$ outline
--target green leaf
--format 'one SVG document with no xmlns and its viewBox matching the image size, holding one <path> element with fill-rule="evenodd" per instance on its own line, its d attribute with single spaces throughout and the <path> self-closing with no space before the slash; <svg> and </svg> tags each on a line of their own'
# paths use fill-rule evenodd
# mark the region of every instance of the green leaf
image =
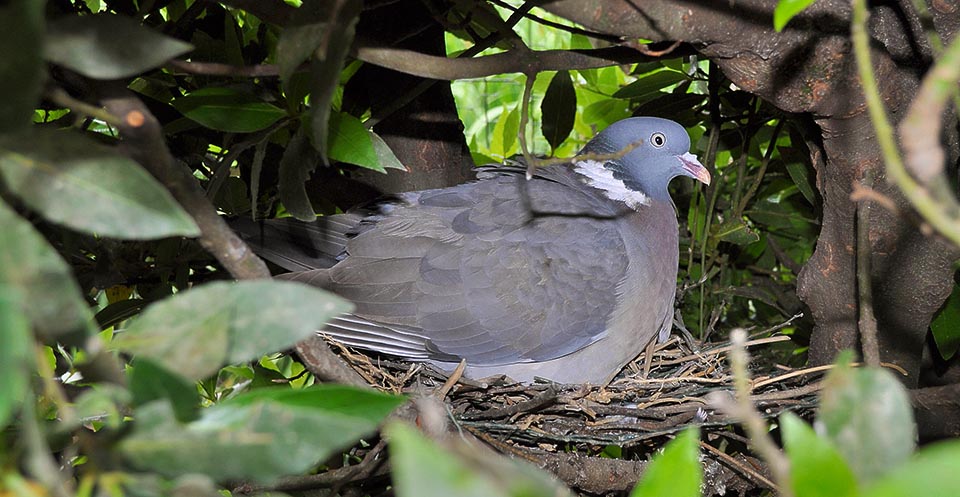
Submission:
<svg viewBox="0 0 960 497">
<path fill-rule="evenodd" d="M 82 343 L 88 334 L 92 333 L 91 313 L 69 268 L 53 247 L 26 221 L 20 217 L 0 200 L 0 231 L 5 239 L 0 245 L 0 286 L 18 293 L 18 300 L 22 311 L 29 319 L 33 328 L 45 342 L 50 343 L 58 341 L 66 345 Z"/>
<path fill-rule="evenodd" d="M 80 420 L 93 419 L 113 429 L 119 429 L 123 426 L 125 416 L 129 416 L 129 408 L 131 401 L 131 393 L 123 386 L 106 383 L 98 383 L 95 388 L 85 388 L 75 402 L 76 415 Z M 81 428 L 77 422 L 77 426 L 68 427 L 60 425 L 62 430 Z"/>
<path fill-rule="evenodd" d="M 331 116 L 331 104 L 339 82 L 340 75 L 354 38 L 355 29 L 362 6 L 362 0 L 347 0 L 339 2 L 309 2 L 299 9 L 294 21 L 313 24 L 310 34 L 315 36 L 317 32 L 316 21 L 320 21 L 325 27 L 320 39 L 307 40 L 308 44 L 315 41 L 314 58 L 310 68 L 310 115 L 311 143 L 322 155 L 333 157 L 332 151 L 327 151 L 334 146 L 328 141 L 333 133 L 331 129 L 334 125 Z"/>
<path fill-rule="evenodd" d="M 123 239 L 151 239 L 173 236 L 196 236 L 200 232 L 193 220 L 176 202 L 167 190 L 138 164 L 109 147 L 97 143 L 73 131 L 35 128 L 26 133 L 0 137 L 0 171 L 8 187 L 28 205 L 49 220 L 81 231 Z"/>
<path fill-rule="evenodd" d="M 948 360 L 954 356 L 960 346 L 960 285 L 954 285 L 952 293 L 930 325 L 931 331 L 941 357 Z"/>
<path fill-rule="evenodd" d="M 865 497 L 910 497 L 919 496 L 940 497 L 955 496 L 960 485 L 960 442 L 953 440 L 930 445 L 923 448 L 907 463 L 893 469 L 875 482 L 877 483 L 859 495 Z"/>
<path fill-rule="evenodd" d="M 702 479 L 702 469 L 699 462 L 699 430 L 695 427 L 691 427 L 678 434 L 676 438 L 666 445 L 662 453 L 652 459 L 646 468 L 641 479 L 631 493 L 630 497 L 700 497 L 700 487 Z"/>
<path fill-rule="evenodd" d="M 250 94 L 228 88 L 213 87 L 196 90 L 186 95 L 173 100 L 172 105 L 186 117 L 206 127 L 219 131 L 239 133 L 248 133 L 266 129 L 287 115 L 285 111 Z"/>
<path fill-rule="evenodd" d="M 131 18 L 106 14 L 87 16 L 66 15 L 50 23 L 45 43 L 45 57 L 50 61 L 71 69 L 85 76 L 96 79 L 121 79 L 138 74 L 161 65 L 170 59 L 193 50 L 193 45 L 163 35 L 149 28 L 142 26 Z"/>
<path fill-rule="evenodd" d="M 569 135 L 573 128 L 577 109 L 577 101 L 576 94 L 569 71 L 563 70 L 556 73 L 551 80 L 541 103 L 542 120 L 541 125 L 543 134 L 552 149 L 557 149 Z"/>
<path fill-rule="evenodd" d="M 370 133 L 359 119 L 347 113 L 334 113 L 330 117 L 329 157 L 334 160 L 352 164 L 384 173 L 386 169 L 382 167 Z"/>
<path fill-rule="evenodd" d="M 779 0 L 774 12 L 773 21 L 774 29 L 778 32 L 782 31 L 792 18 L 804 10 L 816 0 Z"/>
<path fill-rule="evenodd" d="M 655 95 L 662 89 L 676 84 L 687 79 L 687 76 L 683 73 L 671 70 L 661 70 L 642 77 L 617 91 L 613 95 L 614 98 L 618 98 L 643 99 Z"/>
<path fill-rule="evenodd" d="M 301 221 L 310 222 L 315 220 L 316 215 L 305 187 L 305 183 L 310 177 L 311 172 L 315 169 L 320 160 L 316 151 L 310 144 L 303 125 L 290 140 L 285 149 L 279 165 L 279 173 L 278 188 L 281 201 L 286 209 L 292 216 Z"/>
<path fill-rule="evenodd" d="M 520 114 L 519 108 L 516 107 L 511 110 L 501 115 L 494 127 L 490 149 L 491 154 L 502 158 L 512 155 L 516 147 L 518 137 Z"/>
<path fill-rule="evenodd" d="M 0 58 L 0 99 L 0 133 L 8 132 L 26 128 L 30 123 L 34 110 L 43 88 L 43 78 L 46 70 L 41 57 L 42 34 L 44 27 L 44 10 L 45 2 L 34 0 L 12 0 L 0 7 L 0 46 L 9 47 Z"/>
<path fill-rule="evenodd" d="M 780 416 L 784 445 L 791 464 L 791 484 L 795 495 L 805 497 L 842 497 L 857 495 L 857 482 L 853 473 L 838 450 L 825 438 L 818 437 L 812 428 L 793 413 L 786 412 Z"/>
<path fill-rule="evenodd" d="M 409 171 L 400 161 L 384 140 L 380 136 L 369 130 L 369 135 L 372 141 L 374 149 L 377 155 L 379 165 L 385 169 L 396 169 L 404 171 Z"/>
<path fill-rule="evenodd" d="M 808 159 L 804 155 L 799 149 L 791 147 L 779 146 L 778 150 L 782 159 L 785 161 L 788 174 L 806 200 L 812 205 L 816 205 L 816 197 L 810 175 L 810 169 L 807 164 Z"/>
<path fill-rule="evenodd" d="M 754 231 L 741 219 L 731 219 L 719 224 L 715 225 L 711 228 L 712 234 L 718 240 L 740 245 L 748 245 L 759 240 L 759 235 Z"/>
<path fill-rule="evenodd" d="M 162 366 L 192 380 L 199 380 L 216 373 L 225 362 L 235 363 L 254 359 L 266 353 L 284 349 L 315 333 L 331 318 L 350 310 L 352 305 L 336 295 L 298 283 L 270 280 L 232 283 L 220 282 L 207 284 L 152 304 L 143 313 L 125 332 L 117 336 L 113 343 L 118 348 L 138 356 L 152 359 Z"/>
<path fill-rule="evenodd" d="M 0 283 L 0 364 L 3 364 L 3 370 L 0 374 L 0 432 L 4 429 L 18 409 L 26 394 L 29 380 L 34 370 L 31 359 L 33 354 L 29 320 L 23 311 L 18 291 Z"/>
<path fill-rule="evenodd" d="M 393 480 L 397 497 L 497 497 L 501 496 L 538 497 L 569 496 L 569 492 L 549 476 L 534 468 L 483 450 L 479 450 L 457 440 L 449 440 L 448 447 L 442 448 L 422 435 L 413 427 L 397 422 L 390 425 L 383 431 L 389 437 L 391 462 L 394 466 Z"/>
<path fill-rule="evenodd" d="M 191 473 L 202 473 L 219 480 L 232 478 L 268 482 L 282 476 L 304 472 L 362 437 L 373 433 L 380 422 L 406 399 L 380 393 L 373 390 L 331 385 L 299 390 L 280 388 L 256 390 L 202 410 L 200 419 L 187 424 L 177 423 L 169 403 L 165 401 L 155 401 L 136 410 L 133 432 L 120 443 L 119 451 L 137 467 L 173 476 Z"/>
<path fill-rule="evenodd" d="M 148 358 L 139 358 L 128 371 L 128 382 L 134 406 L 141 406 L 158 399 L 169 399 L 177 421 L 189 421 L 195 418 L 200 399 L 195 384 L 187 381 L 180 375 L 170 371 Z"/>
<path fill-rule="evenodd" d="M 837 367 L 825 379 L 816 426 L 819 433 L 828 437 L 844 456 L 861 485 L 872 482 L 891 470 L 904 463 L 914 451 L 917 435 L 911 405 L 906 390 L 890 371 L 884 369 Z"/>
</svg>

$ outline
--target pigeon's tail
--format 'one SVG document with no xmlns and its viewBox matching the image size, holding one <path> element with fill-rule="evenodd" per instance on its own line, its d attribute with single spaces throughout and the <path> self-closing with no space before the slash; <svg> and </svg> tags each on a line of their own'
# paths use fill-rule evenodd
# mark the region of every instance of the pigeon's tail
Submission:
<svg viewBox="0 0 960 497">
<path fill-rule="evenodd" d="M 307 223 L 288 218 L 254 221 L 247 218 L 235 218 L 227 222 L 255 252 L 263 258 L 289 271 L 307 271 L 334 266 L 343 256 L 347 240 L 363 218 L 361 214 L 348 213 L 339 215 L 318 217 L 316 221 Z"/>
</svg>

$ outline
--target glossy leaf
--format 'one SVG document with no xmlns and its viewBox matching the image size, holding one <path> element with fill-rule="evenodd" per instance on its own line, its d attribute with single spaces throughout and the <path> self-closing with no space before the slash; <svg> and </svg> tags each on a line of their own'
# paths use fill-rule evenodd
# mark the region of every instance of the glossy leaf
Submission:
<svg viewBox="0 0 960 497">
<path fill-rule="evenodd" d="M 533 467 L 504 458 L 484 450 L 478 450 L 456 440 L 450 440 L 450 446 L 444 448 L 420 434 L 414 427 L 398 422 L 390 425 L 384 431 L 390 441 L 390 455 L 394 466 L 393 479 L 397 497 L 507 497 L 561 497 L 569 495 L 569 491 L 556 483 L 552 478 Z"/>
<path fill-rule="evenodd" d="M 85 232 L 122 239 L 150 239 L 172 236 L 194 236 L 200 234 L 197 226 L 163 186 L 134 161 L 75 132 L 36 128 L 27 133 L 0 138 L 0 171 L 8 187 L 28 205 L 49 220 Z"/>
<path fill-rule="evenodd" d="M 911 460 L 887 473 L 877 480 L 875 484 L 860 494 L 864 497 L 910 497 L 919 496 L 942 497 L 954 496 L 960 488 L 960 443 L 956 439 L 927 446 L 920 450 Z"/>
<path fill-rule="evenodd" d="M 334 113 L 331 117 L 330 124 L 329 155 L 331 159 L 356 165 L 380 172 L 386 172 L 381 164 L 370 133 L 359 119 L 347 113 Z"/>
<path fill-rule="evenodd" d="M 632 83 L 622 88 L 613 94 L 613 97 L 618 98 L 643 99 L 654 95 L 662 89 L 676 84 L 687 79 L 687 76 L 683 73 L 671 70 L 662 70 L 641 77 Z"/>
<path fill-rule="evenodd" d="M 288 212 L 298 220 L 308 222 L 315 220 L 316 215 L 305 187 L 305 183 L 309 178 L 311 173 L 319 163 L 320 159 L 315 149 L 311 145 L 302 126 L 290 140 L 285 149 L 279 165 L 279 176 L 278 187 L 281 201 Z"/>
<path fill-rule="evenodd" d="M 0 374 L 0 432 L 4 429 L 18 409 L 26 394 L 29 380 L 34 370 L 32 364 L 33 346 L 29 320 L 23 311 L 19 291 L 0 283 L 0 362 L 3 366 L 3 370 Z"/>
<path fill-rule="evenodd" d="M 384 140 L 380 136 L 369 130 L 369 134 L 380 166 L 385 169 L 396 169 L 404 171 L 409 171 L 400 161 Z"/>
<path fill-rule="evenodd" d="M 775 30 L 779 32 L 788 24 L 791 19 L 814 3 L 815 0 L 779 0 L 774 10 L 773 23 Z"/>
<path fill-rule="evenodd" d="M 631 493 L 629 497 L 699 497 L 702 478 L 702 470 L 699 460 L 699 431 L 695 426 L 685 430 L 665 446 L 662 453 L 654 457 L 645 469 L 642 477 Z"/>
<path fill-rule="evenodd" d="M 837 367 L 826 377 L 821 395 L 821 406 L 816 422 L 817 432 L 830 439 L 843 455 L 862 485 L 872 482 L 905 462 L 914 451 L 917 436 L 912 409 L 906 390 L 890 371 L 884 369 Z"/>
<path fill-rule="evenodd" d="M 43 87 L 44 64 L 41 56 L 44 21 L 44 2 L 33 0 L 10 0 L 0 7 L 0 46 L 9 47 L 0 58 L 0 97 L 0 133 L 15 131 L 28 126 Z"/>
<path fill-rule="evenodd" d="M 176 99 L 171 103 L 175 108 L 188 118 L 206 127 L 219 131 L 241 133 L 248 133 L 266 129 L 287 115 L 285 111 L 250 94 L 227 88 L 214 87 L 197 90 Z"/>
<path fill-rule="evenodd" d="M 254 359 L 264 354 L 284 349 L 316 332 L 332 317 L 350 310 L 351 305 L 336 295 L 298 283 L 270 280 L 233 283 L 220 282 L 207 284 L 150 305 L 134 323 L 114 340 L 114 346 L 138 357 L 150 358 L 165 368 L 192 380 L 202 379 L 213 374 L 225 363 L 235 363 Z"/>
<path fill-rule="evenodd" d="M 403 397 L 386 395 L 373 390 L 331 385 L 299 390 L 283 388 L 255 390 L 202 410 L 200 418 L 187 424 L 178 423 L 168 401 L 155 401 L 136 410 L 133 432 L 119 444 L 120 452 L 137 467 L 173 476 L 200 472 L 220 481 L 232 478 L 268 482 L 285 475 L 301 473 L 375 430 L 380 421 L 404 401 Z"/>
<path fill-rule="evenodd" d="M 948 360 L 954 356 L 960 346 L 960 285 L 954 285 L 952 293 L 930 325 L 931 331 L 941 357 Z"/>
<path fill-rule="evenodd" d="M 96 79 L 119 79 L 135 75 L 159 66 L 169 60 L 192 50 L 192 45 L 161 34 L 150 28 L 141 25 L 131 18 L 106 14 L 88 16 L 64 16 L 50 23 L 45 44 L 45 56 L 50 61 L 69 68 L 83 75 Z"/>
<path fill-rule="evenodd" d="M 793 413 L 786 412 L 779 417 L 784 445 L 791 464 L 791 484 L 795 495 L 805 497 L 844 497 L 857 495 L 857 482 L 855 476 L 838 450 L 827 438 L 818 437 L 812 428 Z"/>
<path fill-rule="evenodd" d="M 577 97 L 569 71 L 564 70 L 556 72 L 551 80 L 541 103 L 541 120 L 542 134 L 553 149 L 557 149 L 569 135 L 573 128 L 577 107 Z"/>
<path fill-rule="evenodd" d="M 81 343 L 92 330 L 90 311 L 84 300 L 70 269 L 53 247 L 25 220 L 20 217 L 0 200 L 0 231 L 4 238 L 0 246 L 0 288 L 17 293 L 16 300 L 21 307 L 21 311 L 28 317 L 33 328 L 48 343 L 59 341 L 67 345 Z"/>
</svg>

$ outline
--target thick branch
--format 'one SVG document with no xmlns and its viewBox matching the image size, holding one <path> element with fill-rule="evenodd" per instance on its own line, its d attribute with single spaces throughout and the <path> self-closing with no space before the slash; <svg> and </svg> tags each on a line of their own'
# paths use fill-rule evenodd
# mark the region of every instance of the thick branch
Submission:
<svg viewBox="0 0 960 497">
<path fill-rule="evenodd" d="M 194 219 L 201 231 L 199 242 L 209 252 L 237 279 L 268 278 L 270 274 L 265 264 L 224 222 L 207 198 L 189 169 L 175 160 L 166 146 L 159 122 L 136 95 L 118 84 L 109 84 L 98 88 L 101 100 L 108 112 L 121 117 L 123 121 L 119 128 L 124 144 L 133 158 L 169 189 L 178 202 Z"/>
</svg>

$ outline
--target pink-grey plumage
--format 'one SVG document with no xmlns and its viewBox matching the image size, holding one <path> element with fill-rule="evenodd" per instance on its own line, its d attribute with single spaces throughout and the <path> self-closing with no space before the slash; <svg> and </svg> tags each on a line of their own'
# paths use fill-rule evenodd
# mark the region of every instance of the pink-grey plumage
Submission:
<svg viewBox="0 0 960 497">
<path fill-rule="evenodd" d="M 531 180 L 525 180 L 523 167 L 489 166 L 480 169 L 477 181 L 449 188 L 406 193 L 355 212 L 320 218 L 310 225 L 287 220 L 268 221 L 251 241 L 262 255 L 295 272 L 283 276 L 329 289 L 356 303 L 355 312 L 333 320 L 323 332 L 348 345 L 433 364 L 448 370 L 465 358 L 468 375 L 477 378 L 501 373 L 524 382 L 540 376 L 564 383 L 605 383 L 652 340 L 670 332 L 678 264 L 678 227 L 676 213 L 666 187 L 674 176 L 689 176 L 709 184 L 709 173 L 688 151 L 690 144 L 685 129 L 672 121 L 656 118 L 629 118 L 613 124 L 593 139 L 571 163 L 539 168 Z M 601 154 L 614 154 L 637 142 L 641 144 L 620 159 L 594 160 Z"/>
</svg>

